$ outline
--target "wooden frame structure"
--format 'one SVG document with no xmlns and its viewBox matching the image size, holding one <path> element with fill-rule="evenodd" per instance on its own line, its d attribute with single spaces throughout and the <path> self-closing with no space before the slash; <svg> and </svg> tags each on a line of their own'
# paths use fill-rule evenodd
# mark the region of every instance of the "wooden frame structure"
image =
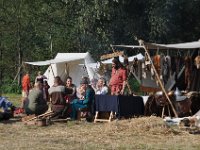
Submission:
<svg viewBox="0 0 200 150">
<path fill-rule="evenodd" d="M 139 46 L 131 45 L 112 45 L 112 48 L 115 47 L 135 48 L 140 48 L 144 49 L 146 53 L 148 58 L 150 61 L 152 68 L 154 72 L 159 85 L 161 88 L 161 89 L 166 97 L 170 105 L 175 116 L 176 117 L 178 117 L 176 110 L 175 110 L 173 105 L 166 91 L 156 70 L 149 53 L 148 50 L 149 49 L 158 49 L 162 50 L 177 49 L 179 53 L 179 49 L 189 51 L 187 50 L 196 49 L 200 49 L 200 40 L 196 41 L 183 43 L 171 44 L 165 44 L 147 43 L 142 40 L 137 39 L 140 45 Z M 183 72 L 184 68 L 182 68 L 181 72 Z M 168 88 L 170 89 L 173 87 L 171 86 Z M 177 75 L 180 76 L 180 73 Z M 164 113 L 164 109 L 163 107 L 163 111 Z M 141 43 L 140 41 L 141 41 L 143 42 Z M 162 115 L 163 117 L 163 112 Z M 169 111 L 169 108 L 168 109 Z"/>
<path fill-rule="evenodd" d="M 171 115 L 169 109 L 169 105 L 171 107 L 175 117 L 178 117 L 177 113 L 168 95 L 160 78 L 151 58 L 149 53 L 148 48 L 151 49 L 155 49 L 159 48 L 161 50 L 177 49 L 179 52 L 179 49 L 183 49 L 186 50 L 191 49 L 195 49 L 200 48 L 200 40 L 198 41 L 191 42 L 185 43 L 171 44 L 165 45 L 167 44 L 163 44 L 149 43 L 143 42 L 141 43 L 139 39 L 139 46 L 133 45 L 111 45 L 114 53 L 114 47 L 137 48 L 141 48 L 145 50 L 146 56 L 147 56 L 149 60 L 153 70 L 155 74 L 156 80 L 157 80 L 160 87 L 166 98 L 169 103 L 169 104 L 167 107 L 169 115 Z M 110 113 L 110 116 L 108 120 L 98 119 L 98 112 L 96 112 L 95 119 L 94 123 L 95 122 L 100 121 L 105 121 L 110 122 L 113 116 L 113 112 Z M 165 107 L 164 105 L 162 112 L 162 116 L 163 118 L 164 114 Z M 183 72 L 184 68 L 182 68 L 181 72 Z M 109 55 L 110 58 L 113 55 Z M 172 88 L 171 86 L 170 88 Z"/>
<path fill-rule="evenodd" d="M 37 120 L 38 119 L 51 117 L 53 114 L 53 112 L 51 111 L 47 111 L 49 112 L 46 112 L 43 114 L 37 116 L 33 115 L 30 115 L 30 118 L 28 115 L 26 120 L 26 118 L 22 118 L 25 120 L 21 120 L 25 123 L 26 123 L 30 121 Z"/>
<path fill-rule="evenodd" d="M 149 60 L 151 65 L 156 77 L 156 79 L 158 82 L 159 86 L 160 86 L 162 91 L 167 99 L 170 105 L 175 116 L 176 117 L 178 117 L 177 113 L 167 93 L 162 82 L 161 81 L 157 71 L 156 70 L 152 60 L 150 56 L 149 52 L 147 48 L 149 46 L 145 46 L 145 42 L 143 45 L 137 46 L 133 46 L 117 45 L 111 45 L 113 49 L 113 46 L 121 47 L 136 48 L 143 48 L 145 51 Z M 162 118 L 164 114 L 162 112 Z M 164 107 L 163 110 L 164 112 Z"/>
<path fill-rule="evenodd" d="M 95 118 L 94 119 L 94 123 L 99 122 L 111 122 L 114 116 L 114 112 L 111 111 L 109 114 L 109 118 L 107 119 L 101 119 L 97 118 L 99 117 L 99 111 L 96 111 Z"/>
<path fill-rule="evenodd" d="M 166 97 L 172 109 L 175 116 L 176 117 L 178 117 L 177 113 L 168 95 L 163 85 L 157 72 L 154 65 L 149 53 L 146 47 L 144 45 L 143 47 L 147 55 L 148 59 L 149 59 L 154 72 L 156 76 L 158 82 L 160 86 L 162 91 Z M 162 113 L 162 118 L 164 114 L 165 113 Z M 165 106 L 164 108 L 163 106 L 163 112 L 164 110 Z"/>
</svg>

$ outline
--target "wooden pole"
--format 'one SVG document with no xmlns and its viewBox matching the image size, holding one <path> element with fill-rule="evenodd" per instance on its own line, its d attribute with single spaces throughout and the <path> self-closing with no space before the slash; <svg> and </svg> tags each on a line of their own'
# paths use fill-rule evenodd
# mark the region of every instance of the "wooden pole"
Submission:
<svg viewBox="0 0 200 150">
<path fill-rule="evenodd" d="M 52 115 L 53 113 L 54 112 L 50 111 L 48 112 L 47 112 L 43 114 L 36 116 L 25 121 L 24 120 L 25 123 L 39 118 L 42 117 L 44 117 Z"/>
<path fill-rule="evenodd" d="M 50 63 L 50 67 L 52 71 L 54 78 L 55 76 L 55 75 L 51 64 Z"/>
<path fill-rule="evenodd" d="M 144 49 L 146 53 L 148 58 L 149 58 L 151 65 L 155 73 L 157 79 L 160 86 L 168 101 L 171 106 L 172 109 L 174 113 L 175 117 L 178 117 L 177 113 L 168 95 L 163 85 L 157 72 L 154 65 L 153 64 L 153 63 L 148 51 L 144 45 Z"/>
<path fill-rule="evenodd" d="M 15 76 L 13 81 L 12 84 L 13 84 L 15 80 L 16 80 L 19 75 L 21 70 L 22 65 L 22 63 L 18 69 L 16 76 Z"/>
</svg>

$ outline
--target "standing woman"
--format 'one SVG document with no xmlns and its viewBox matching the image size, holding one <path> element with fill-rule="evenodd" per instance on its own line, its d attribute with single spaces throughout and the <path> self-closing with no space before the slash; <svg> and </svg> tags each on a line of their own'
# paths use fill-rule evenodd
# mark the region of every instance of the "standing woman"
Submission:
<svg viewBox="0 0 200 150">
<path fill-rule="evenodd" d="M 119 60 L 120 59 L 115 57 L 112 61 L 112 69 L 111 78 L 109 84 L 109 85 L 111 89 L 111 95 L 123 95 L 127 79 L 127 72 L 125 68 L 123 66 Z"/>
</svg>

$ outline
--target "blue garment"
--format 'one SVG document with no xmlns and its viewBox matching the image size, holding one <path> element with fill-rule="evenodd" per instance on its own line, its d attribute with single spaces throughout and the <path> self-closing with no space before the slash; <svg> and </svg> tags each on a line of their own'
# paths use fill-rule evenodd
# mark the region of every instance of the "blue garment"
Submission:
<svg viewBox="0 0 200 150">
<path fill-rule="evenodd" d="M 93 89 L 91 89 L 93 88 L 89 86 L 86 90 L 86 92 L 85 99 L 81 100 L 78 99 L 74 99 L 71 104 L 72 110 L 72 116 L 71 114 L 72 119 L 76 119 L 77 111 L 78 109 L 83 108 L 89 108 L 90 110 L 91 105 L 94 103 L 95 93 Z"/>
<path fill-rule="evenodd" d="M 8 98 L 4 97 L 0 97 L 0 108 L 3 108 L 4 111 L 8 111 L 9 108 L 13 106 L 11 102 L 6 99 Z"/>
</svg>

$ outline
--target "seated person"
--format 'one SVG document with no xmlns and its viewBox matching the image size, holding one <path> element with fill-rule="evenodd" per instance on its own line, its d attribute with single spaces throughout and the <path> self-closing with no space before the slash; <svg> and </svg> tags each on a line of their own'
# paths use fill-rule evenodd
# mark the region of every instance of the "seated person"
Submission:
<svg viewBox="0 0 200 150">
<path fill-rule="evenodd" d="M 108 87 L 106 86 L 106 82 L 104 78 L 100 78 L 97 83 L 95 91 L 95 94 L 100 95 L 104 95 L 108 94 Z"/>
<path fill-rule="evenodd" d="M 85 86 L 81 84 L 77 89 L 76 97 L 79 99 L 84 99 L 85 93 L 86 92 L 84 87 Z"/>
<path fill-rule="evenodd" d="M 89 85 L 87 84 L 89 83 L 87 78 L 83 78 L 81 82 L 81 87 L 83 91 L 84 89 L 85 93 L 85 97 L 84 95 L 83 99 L 77 99 L 73 100 L 72 104 L 71 102 L 72 110 L 72 119 L 76 119 L 77 111 L 78 110 L 81 108 L 88 108 L 91 112 L 92 110 L 91 106 L 92 107 L 93 106 L 95 95 L 95 93 L 92 87 Z"/>
<path fill-rule="evenodd" d="M 33 89 L 31 91 L 28 96 L 28 97 L 25 102 L 25 112 L 28 116 L 29 115 L 33 114 L 38 115 L 42 114 L 46 112 L 48 108 L 48 106 L 44 98 L 43 97 L 43 87 L 42 83 L 38 82 L 36 82 Z"/>
<path fill-rule="evenodd" d="M 43 91 L 44 99 L 48 102 L 49 102 L 49 98 L 50 100 L 48 90 L 50 87 L 48 84 L 47 80 L 44 80 L 43 87 Z"/>
<path fill-rule="evenodd" d="M 95 91 L 96 87 L 98 80 L 96 78 L 92 78 L 94 79 L 91 79 L 90 84 L 91 86 Z"/>
<path fill-rule="evenodd" d="M 66 114 L 68 110 L 69 106 L 69 104 L 68 106 L 65 99 L 65 95 L 69 94 L 70 93 L 64 85 L 61 84 L 63 83 L 60 77 L 58 76 L 57 75 L 54 79 L 54 85 L 51 87 L 50 87 L 48 91 L 50 96 L 51 102 L 50 100 L 51 106 L 51 108 L 54 113 L 55 114 L 51 117 L 55 119 L 58 118 L 65 118 L 67 117 L 66 115 L 68 114 Z"/>
<path fill-rule="evenodd" d="M 66 84 L 66 88 L 71 91 L 71 93 L 66 95 L 65 98 L 67 103 L 69 103 L 74 99 L 76 98 L 76 86 L 72 83 L 72 79 L 69 75 L 69 77 L 67 77 Z"/>
<path fill-rule="evenodd" d="M 15 106 L 13 106 L 13 104 L 5 97 L 1 97 L 1 94 L 0 97 L 0 121 L 3 120 L 7 120 L 13 117 L 14 109 L 15 111 Z"/>
</svg>

